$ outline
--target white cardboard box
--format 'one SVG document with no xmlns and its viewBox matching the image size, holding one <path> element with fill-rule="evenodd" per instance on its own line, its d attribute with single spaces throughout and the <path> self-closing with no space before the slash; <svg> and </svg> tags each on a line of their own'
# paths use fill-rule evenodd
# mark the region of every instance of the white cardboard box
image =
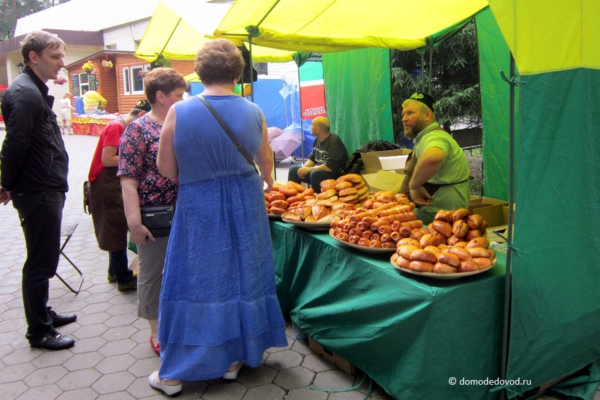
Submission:
<svg viewBox="0 0 600 400">
<path fill-rule="evenodd" d="M 389 150 L 383 151 L 362 153 L 361 156 L 364 166 L 364 174 L 373 174 L 380 170 L 392 171 L 403 174 L 408 154 L 412 151 L 409 149 L 400 149 L 396 150 Z"/>
</svg>

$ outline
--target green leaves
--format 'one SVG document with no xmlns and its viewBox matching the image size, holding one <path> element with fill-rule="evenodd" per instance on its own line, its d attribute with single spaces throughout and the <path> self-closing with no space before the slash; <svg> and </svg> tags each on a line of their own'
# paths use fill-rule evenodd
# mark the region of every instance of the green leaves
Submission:
<svg viewBox="0 0 600 400">
<path fill-rule="evenodd" d="M 392 103 L 395 138 L 397 142 L 403 135 L 401 103 L 416 90 L 428 90 L 429 84 L 429 75 L 431 74 L 431 94 L 437 101 L 437 110 L 436 115 L 438 122 L 447 129 L 458 124 L 465 124 L 471 128 L 476 127 L 481 129 L 481 99 L 479 81 L 478 51 L 475 24 L 471 21 L 463 29 L 434 48 L 431 60 L 429 50 L 422 56 L 416 51 L 405 52 L 391 49 L 391 79 Z"/>
</svg>

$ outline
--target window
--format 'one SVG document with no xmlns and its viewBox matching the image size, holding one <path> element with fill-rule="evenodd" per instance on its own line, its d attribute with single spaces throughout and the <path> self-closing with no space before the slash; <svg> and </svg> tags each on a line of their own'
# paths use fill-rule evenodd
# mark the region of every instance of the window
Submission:
<svg viewBox="0 0 600 400">
<path fill-rule="evenodd" d="M 143 66 L 138 66 L 124 67 L 122 70 L 123 82 L 124 94 L 129 95 L 144 94 L 143 75 L 144 71 L 148 71 L 151 65 L 147 64 Z"/>
<path fill-rule="evenodd" d="M 130 67 L 131 73 L 131 81 L 132 85 L 131 86 L 132 94 L 144 94 L 143 75 L 143 66 L 134 66 Z"/>
<path fill-rule="evenodd" d="M 86 73 L 82 73 L 80 74 L 79 75 L 79 84 L 80 94 L 82 95 L 86 93 L 86 92 L 90 90 L 89 79 L 89 75 Z"/>
<path fill-rule="evenodd" d="M 122 71 L 123 78 L 124 94 L 127 95 L 131 94 L 130 86 L 129 73 L 129 67 L 125 67 Z"/>
</svg>

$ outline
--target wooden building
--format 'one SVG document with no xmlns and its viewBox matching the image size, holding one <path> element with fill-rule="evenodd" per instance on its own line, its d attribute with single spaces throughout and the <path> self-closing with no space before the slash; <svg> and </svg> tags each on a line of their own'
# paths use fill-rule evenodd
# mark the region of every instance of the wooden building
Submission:
<svg viewBox="0 0 600 400">
<path fill-rule="evenodd" d="M 103 50 L 70 64 L 65 67 L 68 72 L 68 86 L 71 93 L 77 97 L 81 96 L 90 89 L 96 91 L 107 100 L 105 109 L 109 113 L 127 114 L 138 101 L 145 98 L 143 82 L 143 75 L 145 71 L 149 71 L 153 66 L 145 61 L 135 57 L 132 52 L 126 51 Z M 194 61 L 171 61 L 172 67 L 184 76 L 194 72 Z M 88 62 L 93 65 L 92 71 L 84 71 L 83 66 Z"/>
</svg>

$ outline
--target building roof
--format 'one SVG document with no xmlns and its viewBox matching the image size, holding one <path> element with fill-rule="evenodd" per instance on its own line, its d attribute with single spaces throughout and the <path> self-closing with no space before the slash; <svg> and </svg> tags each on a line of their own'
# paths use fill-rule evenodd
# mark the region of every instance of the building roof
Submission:
<svg viewBox="0 0 600 400">
<path fill-rule="evenodd" d="M 58 35 L 63 40 L 67 46 L 72 45 L 85 45 L 104 46 L 102 32 L 92 32 L 82 31 L 76 32 L 68 30 L 68 31 L 57 29 L 47 29 L 48 32 Z M 0 41 L 0 55 L 20 49 L 20 43 L 26 37 L 26 33 L 9 39 L 8 40 Z"/>
<path fill-rule="evenodd" d="M 73 0 L 30 15 L 17 20 L 14 36 L 20 36 L 36 30 L 56 29 L 78 31 L 99 31 L 131 22 L 150 18 L 152 15 L 159 0 L 104 0 L 100 1 L 86 0 Z"/>
</svg>

